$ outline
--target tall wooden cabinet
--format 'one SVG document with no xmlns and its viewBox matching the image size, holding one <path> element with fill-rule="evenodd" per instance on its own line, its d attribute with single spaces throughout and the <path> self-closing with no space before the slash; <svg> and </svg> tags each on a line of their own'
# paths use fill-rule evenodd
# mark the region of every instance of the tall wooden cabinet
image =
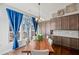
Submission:
<svg viewBox="0 0 79 59">
<path fill-rule="evenodd" d="M 61 30 L 69 30 L 69 19 L 68 18 L 70 17 L 67 16 L 65 16 L 61 18 Z"/>
<path fill-rule="evenodd" d="M 70 15 L 69 18 L 69 30 L 78 30 L 78 17 L 79 15 Z"/>
<path fill-rule="evenodd" d="M 57 17 L 59 18 L 56 18 L 55 22 L 56 28 L 55 26 L 56 30 L 61 30 L 61 17 Z"/>
</svg>

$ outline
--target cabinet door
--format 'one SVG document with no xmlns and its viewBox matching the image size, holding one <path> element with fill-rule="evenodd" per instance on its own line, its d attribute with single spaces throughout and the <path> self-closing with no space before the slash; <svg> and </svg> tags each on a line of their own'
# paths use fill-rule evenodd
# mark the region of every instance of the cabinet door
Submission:
<svg viewBox="0 0 79 59">
<path fill-rule="evenodd" d="M 77 45 L 78 43 L 77 39 L 73 38 L 70 38 L 70 47 L 73 48 L 77 49 Z"/>
<path fill-rule="evenodd" d="M 77 49 L 79 49 L 79 37 L 77 40 Z"/>
<path fill-rule="evenodd" d="M 53 39 L 54 40 L 54 44 L 61 45 L 61 37 L 57 36 L 54 36 Z"/>
<path fill-rule="evenodd" d="M 54 36 L 53 38 L 54 42 L 52 43 L 57 44 L 57 39 L 58 41 L 57 36 Z"/>
<path fill-rule="evenodd" d="M 57 44 L 60 45 L 61 45 L 61 37 L 59 35 L 57 39 Z"/>
<path fill-rule="evenodd" d="M 78 30 L 78 15 L 70 15 L 69 18 L 69 29 L 72 30 Z"/>
<path fill-rule="evenodd" d="M 68 16 L 64 16 L 66 17 L 62 17 L 61 24 L 61 29 L 64 30 L 68 30 L 69 28 L 69 21 Z"/>
<path fill-rule="evenodd" d="M 66 37 L 61 37 L 61 45 L 63 46 L 70 47 L 70 39 Z"/>
<path fill-rule="evenodd" d="M 59 30 L 61 29 L 61 17 L 58 17 L 56 20 L 56 29 Z"/>
</svg>

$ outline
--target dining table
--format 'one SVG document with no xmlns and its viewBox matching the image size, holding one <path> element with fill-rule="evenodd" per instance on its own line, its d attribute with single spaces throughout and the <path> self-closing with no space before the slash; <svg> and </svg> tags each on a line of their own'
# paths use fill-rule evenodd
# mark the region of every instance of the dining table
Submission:
<svg viewBox="0 0 79 59">
<path fill-rule="evenodd" d="M 54 53 L 54 51 L 53 47 L 49 44 L 48 39 L 44 39 L 39 41 L 37 40 L 31 40 L 27 46 L 25 46 L 25 47 L 22 51 L 22 53 L 27 53 L 27 56 L 30 52 L 31 54 L 31 51 L 36 50 L 44 50 L 48 49 L 49 50 L 49 54 L 52 53 Z"/>
</svg>

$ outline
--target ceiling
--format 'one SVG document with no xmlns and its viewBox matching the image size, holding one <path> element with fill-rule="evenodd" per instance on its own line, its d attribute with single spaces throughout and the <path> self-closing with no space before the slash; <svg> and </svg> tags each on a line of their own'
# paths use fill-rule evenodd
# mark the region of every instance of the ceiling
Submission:
<svg viewBox="0 0 79 59">
<path fill-rule="evenodd" d="M 50 20 L 48 19 L 52 18 L 52 13 L 58 12 L 56 11 L 58 10 L 65 7 L 65 6 L 69 4 L 70 3 L 40 3 L 40 6 L 38 4 L 39 3 L 8 3 L 8 5 L 9 5 L 23 11 L 31 14 L 37 16 L 39 16 L 39 12 L 40 11 L 40 15 L 42 19 L 43 18 L 45 20 Z M 40 8 L 41 9 L 39 10 L 39 6 Z"/>
</svg>

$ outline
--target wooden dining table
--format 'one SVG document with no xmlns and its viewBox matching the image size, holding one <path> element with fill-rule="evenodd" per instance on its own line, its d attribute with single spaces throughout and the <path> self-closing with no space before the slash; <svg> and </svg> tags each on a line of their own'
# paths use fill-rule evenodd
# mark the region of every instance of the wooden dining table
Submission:
<svg viewBox="0 0 79 59">
<path fill-rule="evenodd" d="M 28 54 L 32 52 L 30 51 L 37 50 L 44 50 L 48 49 L 49 51 L 49 53 L 54 53 L 54 50 L 50 44 L 49 45 L 48 39 L 44 39 L 40 41 L 36 40 L 31 40 L 29 44 L 23 49 L 25 50 L 22 50 L 22 53 L 27 53 Z"/>
</svg>

